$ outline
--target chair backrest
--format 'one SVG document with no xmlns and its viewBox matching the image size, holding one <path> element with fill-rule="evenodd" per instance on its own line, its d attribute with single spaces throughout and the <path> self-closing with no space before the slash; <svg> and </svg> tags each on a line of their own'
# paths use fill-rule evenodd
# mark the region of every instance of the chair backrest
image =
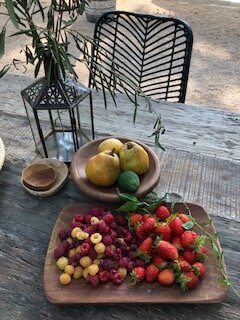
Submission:
<svg viewBox="0 0 240 320">
<path fill-rule="evenodd" d="M 157 100 L 165 100 L 184 103 L 186 94 L 193 39 L 192 31 L 187 23 L 177 18 L 120 11 L 113 11 L 103 14 L 96 23 L 94 34 L 94 39 L 98 45 L 93 47 L 92 56 L 92 63 L 89 81 L 89 87 L 104 89 L 114 88 L 120 92 L 125 92 L 129 94 L 134 94 L 134 85 L 138 86 L 145 95 Z M 114 72 L 121 75 L 117 82 L 114 76 Z M 101 68 L 102 77 L 99 73 Z"/>
</svg>

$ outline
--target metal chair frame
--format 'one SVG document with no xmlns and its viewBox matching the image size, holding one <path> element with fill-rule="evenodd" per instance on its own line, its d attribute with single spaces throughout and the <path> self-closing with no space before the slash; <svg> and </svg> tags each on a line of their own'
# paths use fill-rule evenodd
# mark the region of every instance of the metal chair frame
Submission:
<svg viewBox="0 0 240 320">
<path fill-rule="evenodd" d="M 118 92 L 124 92 L 131 95 L 135 93 L 138 87 L 145 95 L 157 100 L 162 100 L 185 103 L 185 101 L 189 71 L 192 50 L 193 38 L 193 34 L 189 25 L 184 21 L 177 18 L 122 11 L 111 11 L 102 15 L 95 24 L 94 38 L 95 44 L 92 49 L 92 59 L 91 70 L 89 80 L 89 87 L 106 90 L 110 89 L 114 89 Z M 117 81 L 115 76 L 116 72 L 122 76 Z M 89 103 L 93 104 L 91 98 Z"/>
</svg>

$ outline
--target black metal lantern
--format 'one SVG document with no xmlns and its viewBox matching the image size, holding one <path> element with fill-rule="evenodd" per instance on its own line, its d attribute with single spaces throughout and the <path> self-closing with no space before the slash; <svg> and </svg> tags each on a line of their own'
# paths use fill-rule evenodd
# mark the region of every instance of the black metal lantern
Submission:
<svg viewBox="0 0 240 320">
<path fill-rule="evenodd" d="M 93 112 L 91 104 L 89 105 L 90 111 L 82 107 L 80 116 L 80 102 L 89 95 L 91 100 L 91 94 L 89 89 L 71 79 L 64 80 L 57 80 L 49 84 L 45 77 L 36 81 L 21 92 L 22 97 L 37 150 L 43 157 L 54 158 L 65 162 L 70 163 L 74 154 L 81 145 L 94 138 L 94 131 Z"/>
</svg>

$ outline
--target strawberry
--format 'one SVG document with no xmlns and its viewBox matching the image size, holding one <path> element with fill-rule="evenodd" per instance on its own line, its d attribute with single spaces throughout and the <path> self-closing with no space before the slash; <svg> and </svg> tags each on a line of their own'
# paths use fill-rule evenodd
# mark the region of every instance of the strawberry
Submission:
<svg viewBox="0 0 240 320">
<path fill-rule="evenodd" d="M 189 289 L 193 289 L 198 284 L 199 280 L 197 276 L 196 276 L 194 272 L 190 271 L 188 272 L 183 272 L 178 281 L 180 283 L 180 287 L 183 291 L 187 291 Z"/>
<path fill-rule="evenodd" d="M 167 261 L 159 255 L 155 253 L 153 256 L 152 261 L 153 264 L 160 270 L 161 270 L 167 266 Z"/>
<path fill-rule="evenodd" d="M 179 217 L 175 217 L 170 221 L 169 225 L 173 234 L 180 235 L 184 232 L 184 228 L 182 227 L 183 223 L 181 219 Z"/>
<path fill-rule="evenodd" d="M 200 262 L 195 262 L 192 266 L 193 272 L 195 273 L 197 277 L 201 277 L 205 275 L 204 274 L 206 273 L 206 268 L 204 264 Z"/>
<path fill-rule="evenodd" d="M 144 221 L 143 226 L 143 228 L 144 232 L 148 234 L 154 230 L 155 228 L 156 222 L 154 218 L 153 217 L 149 217 Z"/>
<path fill-rule="evenodd" d="M 155 211 L 155 214 L 160 221 L 164 221 L 171 215 L 167 207 L 166 207 L 162 205 L 158 207 L 157 207 Z"/>
<path fill-rule="evenodd" d="M 183 256 L 186 261 L 192 265 L 196 260 L 197 255 L 195 251 L 191 250 L 186 250 L 183 252 Z"/>
<path fill-rule="evenodd" d="M 136 226 L 135 233 L 138 239 L 142 240 L 145 239 L 146 235 L 145 237 L 145 233 L 143 229 L 143 223 L 140 223 L 140 224 Z"/>
<path fill-rule="evenodd" d="M 178 216 L 181 220 L 183 223 L 189 222 L 190 220 L 190 219 L 189 215 L 183 213 L 179 213 Z"/>
<path fill-rule="evenodd" d="M 148 237 L 142 241 L 138 248 L 138 251 L 141 253 L 145 253 L 149 254 L 152 250 L 153 243 L 153 239 L 150 237 Z"/>
<path fill-rule="evenodd" d="M 170 243 L 164 240 L 161 240 L 157 239 L 155 250 L 156 252 L 164 258 L 168 260 L 174 260 L 178 258 L 178 252 L 176 248 Z"/>
<path fill-rule="evenodd" d="M 135 225 L 141 223 L 143 220 L 143 216 L 139 213 L 134 213 L 130 215 L 129 218 L 130 224 Z"/>
<path fill-rule="evenodd" d="M 170 226 L 166 223 L 160 223 L 156 226 L 155 231 L 155 235 L 158 236 L 162 236 L 162 239 L 166 241 L 170 242 L 172 233 L 171 230 Z"/>
<path fill-rule="evenodd" d="M 175 246 L 178 251 L 183 251 L 184 249 L 182 244 L 180 240 L 180 237 L 176 236 L 174 236 L 171 241 L 172 245 Z"/>
<path fill-rule="evenodd" d="M 143 215 L 143 221 L 146 221 L 149 217 L 150 219 L 151 215 L 146 213 L 146 214 Z"/>
<path fill-rule="evenodd" d="M 151 264 L 147 266 L 146 271 L 145 278 L 146 276 L 146 280 L 149 284 L 150 283 L 154 282 L 157 278 L 159 274 L 159 270 L 158 269 L 155 265 Z"/>
<path fill-rule="evenodd" d="M 135 283 L 143 281 L 145 277 L 145 273 L 146 273 L 144 268 L 142 267 L 135 267 L 130 274 L 131 276 L 132 281 L 135 285 Z"/>
<path fill-rule="evenodd" d="M 137 252 L 137 256 L 140 257 L 147 262 L 151 261 L 150 260 L 151 254 L 152 256 L 152 251 L 153 241 L 151 237 L 148 237 L 142 241 L 138 248 Z"/>
<path fill-rule="evenodd" d="M 181 234 L 180 239 L 182 244 L 184 248 L 190 249 L 193 248 L 195 240 L 197 237 L 198 236 L 196 232 L 188 230 L 186 231 L 185 231 Z"/>
<path fill-rule="evenodd" d="M 196 251 L 196 260 L 201 262 L 205 260 L 207 257 L 207 249 L 206 247 L 202 245 L 202 246 L 199 247 Z"/>
<path fill-rule="evenodd" d="M 180 271 L 184 272 L 185 271 L 191 271 L 192 269 L 192 267 L 181 255 L 178 260 L 178 264 L 179 264 Z"/>
<path fill-rule="evenodd" d="M 160 284 L 168 286 L 168 285 L 172 285 L 175 281 L 175 277 L 174 273 L 171 269 L 167 268 L 161 271 L 160 272 L 158 276 L 158 281 Z"/>
</svg>

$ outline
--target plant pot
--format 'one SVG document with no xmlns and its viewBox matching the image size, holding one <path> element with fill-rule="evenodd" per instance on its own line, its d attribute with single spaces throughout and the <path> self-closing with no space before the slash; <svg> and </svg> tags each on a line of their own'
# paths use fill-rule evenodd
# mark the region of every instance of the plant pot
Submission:
<svg viewBox="0 0 240 320">
<path fill-rule="evenodd" d="M 106 12 L 116 10 L 116 0 L 92 0 L 87 2 L 89 3 L 85 5 L 85 13 L 88 21 L 91 22 L 95 23 L 102 14 Z"/>
</svg>

